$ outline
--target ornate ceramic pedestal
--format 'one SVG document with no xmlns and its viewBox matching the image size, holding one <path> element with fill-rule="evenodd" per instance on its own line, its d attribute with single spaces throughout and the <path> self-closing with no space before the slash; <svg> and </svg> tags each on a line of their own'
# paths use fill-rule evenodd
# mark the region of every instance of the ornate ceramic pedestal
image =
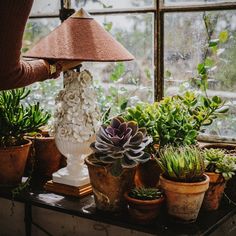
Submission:
<svg viewBox="0 0 236 236">
<path fill-rule="evenodd" d="M 59 170 L 53 174 L 53 180 L 54 182 L 72 186 L 82 186 L 87 184 L 90 182 L 89 180 L 87 167 L 84 164 L 84 157 L 89 154 L 91 153 L 91 148 L 90 150 L 89 146 L 91 142 L 90 140 L 84 143 L 74 143 L 57 137 L 56 140 L 56 144 L 59 150 L 63 155 L 67 157 L 67 165 L 66 167 Z"/>
<path fill-rule="evenodd" d="M 100 114 L 96 102 L 97 101 L 92 82 L 92 77 L 88 71 L 77 72 L 72 70 L 65 73 L 65 88 L 60 91 L 56 99 L 56 107 L 54 127 L 56 145 L 61 153 L 67 157 L 67 166 L 59 170 L 53 174 L 53 183 L 57 183 L 76 187 L 87 186 L 90 182 L 87 168 L 84 164 L 84 158 L 92 152 L 89 146 L 94 140 L 95 133 L 99 123 Z"/>
</svg>

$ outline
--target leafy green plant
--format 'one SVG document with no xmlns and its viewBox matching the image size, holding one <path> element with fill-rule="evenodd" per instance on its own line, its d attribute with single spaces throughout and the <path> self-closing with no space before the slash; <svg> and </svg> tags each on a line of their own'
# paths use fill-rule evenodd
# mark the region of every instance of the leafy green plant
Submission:
<svg viewBox="0 0 236 236">
<path fill-rule="evenodd" d="M 182 96 L 179 95 L 171 97 L 167 97 L 160 101 L 157 107 L 156 122 L 156 128 L 159 135 L 160 142 L 160 146 L 162 147 L 168 144 L 176 146 L 188 145 L 195 144 L 197 136 L 199 133 L 199 131 L 203 131 L 203 126 L 209 125 L 216 119 L 219 114 L 227 112 L 228 108 L 224 108 L 224 103 L 219 96 L 214 96 L 213 98 L 209 98 L 200 95 L 196 95 L 192 92 L 187 92 Z"/>
<path fill-rule="evenodd" d="M 212 148 L 208 149 L 204 149 L 202 152 L 206 168 L 206 171 L 211 172 L 213 172 L 221 174 L 226 179 L 224 180 L 229 180 L 235 174 L 236 168 L 236 157 L 228 154 L 223 150 L 221 149 L 215 149 Z"/>
<path fill-rule="evenodd" d="M 147 145 L 151 142 L 151 138 L 147 137 L 145 129 L 139 129 L 137 124 L 134 121 L 130 122 L 125 122 L 122 117 L 117 117 L 112 119 L 110 125 L 102 125 L 96 135 L 96 141 L 91 144 L 91 148 L 93 149 L 96 164 L 112 164 L 111 173 L 115 176 L 120 175 L 123 167 L 128 168 L 135 167 L 138 163 L 142 162 L 146 162 L 150 158 L 149 154 L 143 151 Z"/>
<path fill-rule="evenodd" d="M 163 192 L 160 189 L 156 188 L 152 188 L 138 187 L 140 188 L 135 188 L 130 191 L 128 195 L 132 198 L 138 199 L 141 200 L 153 200 L 161 198 L 163 196 Z"/>
<path fill-rule="evenodd" d="M 196 146 L 185 146 L 179 147 L 167 146 L 160 150 L 160 159 L 157 160 L 163 172 L 163 175 L 168 179 L 180 182 L 197 182 L 202 180 L 205 169 L 205 167 L 201 152 Z"/>
<path fill-rule="evenodd" d="M 128 121 L 133 121 L 137 122 L 138 126 L 141 127 L 145 127 L 147 131 L 147 134 L 153 138 L 153 143 L 156 144 L 159 142 L 159 136 L 156 127 L 156 122 L 158 118 L 157 108 L 158 104 L 158 103 L 151 104 L 147 103 L 141 103 L 131 108 L 127 108 L 125 115 L 124 113 L 124 118 Z"/>
<path fill-rule="evenodd" d="M 20 89 L 16 89 L 7 91 L 1 91 L 0 94 L 0 147 L 12 146 L 17 145 L 24 143 L 24 135 L 31 132 L 38 131 L 41 126 L 45 125 L 50 117 L 50 114 L 39 107 L 39 103 L 31 105 L 29 104 L 25 106 L 21 103 L 30 93 L 30 91 L 24 88 Z"/>
</svg>

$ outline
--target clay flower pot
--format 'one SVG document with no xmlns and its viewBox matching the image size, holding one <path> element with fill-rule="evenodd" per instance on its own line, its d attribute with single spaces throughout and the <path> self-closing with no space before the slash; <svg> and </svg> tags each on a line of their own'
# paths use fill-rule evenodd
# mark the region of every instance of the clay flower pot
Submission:
<svg viewBox="0 0 236 236">
<path fill-rule="evenodd" d="M 202 206 L 204 210 L 208 210 L 209 211 L 213 210 L 217 210 L 220 204 L 221 199 L 226 185 L 226 182 L 222 175 L 212 172 L 206 172 L 210 179 L 210 182 L 209 187 L 205 194 L 203 202 L 203 206 Z"/>
<path fill-rule="evenodd" d="M 92 163 L 89 159 L 89 157 L 85 158 L 85 163 L 88 167 L 89 175 L 95 199 L 96 206 L 99 210 L 110 211 L 118 211 L 124 208 L 125 204 L 124 193 L 128 190 L 132 188 L 134 184 L 134 177 L 136 168 L 124 168 L 120 176 L 113 176 L 110 171 L 112 165 L 100 165 Z"/>
<path fill-rule="evenodd" d="M 25 144 L 19 146 L 15 146 L 4 148 L 0 148 L 0 157 L 1 161 L 0 168 L 0 185 L 9 186 L 14 186 L 20 183 L 23 175 L 30 147 L 32 143 L 30 140 L 26 140 Z"/>
<path fill-rule="evenodd" d="M 158 165 L 156 160 L 155 159 L 151 159 L 145 163 L 140 163 L 137 168 L 135 175 L 135 186 L 155 187 L 157 187 L 159 183 L 160 174 L 162 173 L 160 166 Z M 153 174 L 150 174 L 151 173 Z"/>
<path fill-rule="evenodd" d="M 36 137 L 35 141 L 34 139 L 35 155 L 36 163 L 35 174 L 43 178 L 46 178 L 51 179 L 53 173 L 60 169 L 60 165 L 62 160 L 62 155 L 59 151 L 56 146 L 55 139 L 54 137 Z"/>
<path fill-rule="evenodd" d="M 32 146 L 28 158 L 25 172 L 28 176 L 33 167 L 33 173 L 34 178 L 41 179 L 50 179 L 52 178 L 52 174 L 61 168 L 61 164 L 63 160 L 63 156 L 62 155 L 59 151 L 56 146 L 55 139 L 54 137 L 50 137 L 48 134 L 44 134 L 44 135 L 36 137 L 29 137 L 29 138 L 32 142 Z M 32 168 L 33 163 L 34 161 L 34 168 L 33 166 Z"/>
<path fill-rule="evenodd" d="M 166 197 L 167 204 L 168 214 L 173 217 L 177 220 L 183 221 L 186 223 L 193 222 L 197 219 L 199 211 L 201 207 L 205 193 L 209 186 L 209 177 L 204 174 L 205 180 L 201 181 L 202 182 L 188 183 L 178 182 L 169 180 L 165 178 L 161 175 L 160 180 L 160 184 L 165 193 Z"/>
<path fill-rule="evenodd" d="M 164 197 L 162 196 L 161 198 L 153 200 L 141 200 L 133 198 L 128 195 L 128 192 L 126 192 L 125 195 L 124 195 L 127 202 L 128 210 L 130 215 L 134 220 L 140 224 L 147 224 L 151 223 L 157 218 L 160 213 L 161 206 L 163 205 L 164 201 Z"/>
</svg>

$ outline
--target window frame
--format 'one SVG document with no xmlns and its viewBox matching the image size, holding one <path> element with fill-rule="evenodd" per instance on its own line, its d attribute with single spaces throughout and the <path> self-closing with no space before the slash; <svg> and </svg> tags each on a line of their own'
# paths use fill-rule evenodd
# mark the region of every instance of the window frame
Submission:
<svg viewBox="0 0 236 236">
<path fill-rule="evenodd" d="M 236 10 L 236 2 L 224 3 L 215 3 L 193 4 L 185 6 L 180 4 L 173 6 L 164 4 L 164 0 L 154 0 L 154 6 L 152 7 L 139 8 L 115 9 L 107 8 L 109 9 L 94 10 L 88 11 L 92 15 L 131 14 L 144 13 L 153 13 L 154 17 L 154 80 L 153 84 L 154 96 L 154 101 L 158 101 L 162 99 L 164 95 L 164 25 L 165 21 L 164 19 L 165 13 L 195 12 L 202 11 L 215 11 L 232 10 Z M 63 21 L 61 13 L 65 13 L 70 8 L 71 4 L 71 0 L 60 0 L 60 14 L 50 14 L 32 15 L 29 17 L 30 19 L 51 18 L 60 18 L 61 21 Z"/>
</svg>

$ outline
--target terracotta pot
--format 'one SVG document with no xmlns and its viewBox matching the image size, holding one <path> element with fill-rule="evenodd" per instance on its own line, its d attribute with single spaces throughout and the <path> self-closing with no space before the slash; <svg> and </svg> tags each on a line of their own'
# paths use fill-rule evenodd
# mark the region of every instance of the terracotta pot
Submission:
<svg viewBox="0 0 236 236">
<path fill-rule="evenodd" d="M 164 197 L 159 198 L 161 199 L 149 200 L 141 200 L 133 198 L 128 195 L 128 192 L 126 192 L 125 195 L 124 195 L 127 202 L 128 210 L 130 215 L 134 220 L 140 224 L 148 224 L 153 222 L 157 217 L 160 213 L 161 206 L 162 206 L 164 201 Z"/>
<path fill-rule="evenodd" d="M 98 209 L 106 211 L 118 211 L 125 207 L 125 203 L 124 194 L 127 190 L 131 189 L 134 185 L 134 177 L 136 168 L 124 168 L 120 176 L 117 177 L 112 175 L 110 171 L 112 165 L 106 165 L 102 166 L 97 164 L 91 163 L 90 156 L 85 159 L 85 162 L 88 167 L 89 174 L 95 200 L 96 206 Z"/>
<path fill-rule="evenodd" d="M 52 178 L 52 174 L 61 168 L 61 163 L 63 158 L 61 153 L 59 151 L 56 146 L 54 137 L 37 137 L 33 139 L 33 144 L 35 151 L 35 161 L 34 176 L 41 178 L 51 179 Z"/>
<path fill-rule="evenodd" d="M 210 179 L 210 182 L 209 187 L 205 194 L 202 207 L 203 207 L 204 210 L 209 210 L 207 211 L 213 210 L 217 210 L 219 206 L 223 193 L 225 188 L 226 182 L 221 174 L 219 174 L 211 172 L 206 172 Z"/>
<path fill-rule="evenodd" d="M 140 164 L 139 165 L 137 168 L 135 175 L 135 186 L 140 187 L 142 186 L 147 187 L 157 187 L 159 184 L 159 180 L 161 172 L 162 172 L 161 169 L 157 163 L 157 161 L 153 159 L 152 159 L 148 161 L 148 162 Z"/>
<path fill-rule="evenodd" d="M 24 170 L 30 147 L 32 143 L 30 140 L 26 140 L 26 144 L 24 144 L 20 146 L 15 146 L 4 148 L 0 148 L 0 157 L 1 161 L 0 168 L 0 185 L 13 186 L 14 186 L 20 183 L 24 172 Z"/>
<path fill-rule="evenodd" d="M 168 214 L 173 217 L 177 220 L 184 221 L 185 223 L 189 222 L 193 222 L 196 220 L 203 201 L 204 195 L 209 186 L 209 177 L 205 174 L 205 180 L 200 182 L 191 183 L 187 183 L 172 181 L 165 178 L 161 175 L 160 179 L 160 183 L 165 193 L 166 197 L 167 204 Z"/>
<path fill-rule="evenodd" d="M 234 175 L 231 179 L 227 181 L 225 191 L 226 195 L 233 201 L 236 202 L 236 175 Z M 210 144 L 202 144 L 201 146 L 204 148 L 219 148 L 224 149 L 228 151 L 233 155 L 236 156 L 236 146 L 235 144 L 219 143 L 214 143 Z"/>
</svg>

